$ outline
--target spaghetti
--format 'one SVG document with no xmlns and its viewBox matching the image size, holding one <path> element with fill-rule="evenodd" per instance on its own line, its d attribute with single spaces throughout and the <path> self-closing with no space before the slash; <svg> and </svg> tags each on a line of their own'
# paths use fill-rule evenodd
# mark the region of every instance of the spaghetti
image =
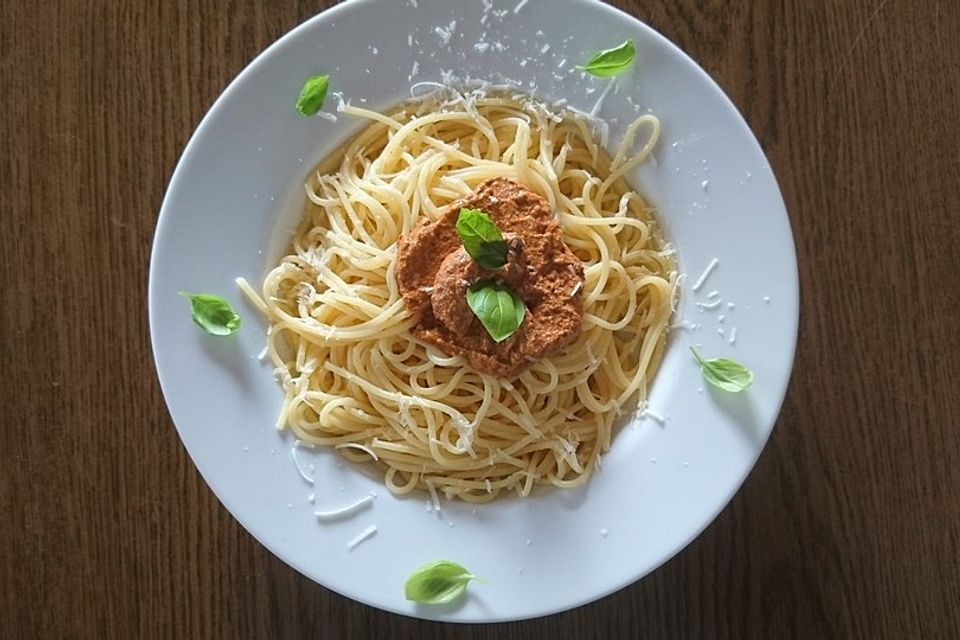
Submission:
<svg viewBox="0 0 960 640">
<path fill-rule="evenodd" d="M 309 201 L 289 252 L 264 279 L 261 298 L 243 280 L 237 281 L 269 319 L 268 350 L 286 395 L 277 423 L 307 442 L 334 447 L 346 458 L 378 465 L 390 490 L 400 495 L 419 488 L 474 502 L 488 501 L 507 489 L 526 496 L 539 482 L 570 488 L 586 481 L 610 445 L 615 418 L 642 401 L 663 352 L 676 282 L 674 259 L 648 206 L 623 177 L 650 155 L 659 135 L 659 121 L 650 114 L 633 121 L 612 158 L 595 142 L 589 120 L 569 111 L 555 112 L 525 95 L 443 89 L 384 114 L 343 104 L 340 111 L 372 123 L 315 169 L 306 186 Z M 416 320 L 406 309 L 393 273 L 397 241 L 423 219 L 435 220 L 445 207 L 494 176 L 510 177 L 543 196 L 556 214 L 566 244 L 585 265 L 582 330 L 575 341 L 557 355 L 540 360 L 509 381 L 475 371 L 460 357 L 446 355 L 410 334 Z M 633 156 L 634 140 L 641 131 L 646 137 Z"/>
</svg>

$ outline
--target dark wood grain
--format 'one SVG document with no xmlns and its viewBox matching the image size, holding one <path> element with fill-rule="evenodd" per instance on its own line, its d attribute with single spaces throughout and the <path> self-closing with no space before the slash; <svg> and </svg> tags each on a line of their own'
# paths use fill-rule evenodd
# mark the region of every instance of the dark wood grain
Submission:
<svg viewBox="0 0 960 640">
<path fill-rule="evenodd" d="M 0 638 L 170 638 L 636 638 L 949 638 L 960 634 L 960 76 L 960 3 L 950 0 L 796 0 L 616 2 L 679 44 L 719 82 L 746 117 L 772 162 L 789 209 L 798 249 L 803 302 L 796 370 L 775 432 L 748 481 L 719 518 L 689 547 L 652 575 L 604 600 L 557 616 L 513 624 L 467 627 L 410 620 L 358 605 L 300 576 L 259 546 L 220 506 L 184 453 L 164 406 L 150 356 L 145 308 L 148 255 L 161 198 L 179 154 L 206 109 L 240 69 L 268 44 L 330 2 L 62 1 L 46 3 L 6 0 L 0 4 L 0 238 L 0 400 Z"/>
</svg>

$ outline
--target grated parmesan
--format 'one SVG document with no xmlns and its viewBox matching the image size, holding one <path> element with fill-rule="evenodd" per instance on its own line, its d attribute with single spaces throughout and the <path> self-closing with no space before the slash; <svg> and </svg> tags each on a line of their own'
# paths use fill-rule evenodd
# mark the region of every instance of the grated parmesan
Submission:
<svg viewBox="0 0 960 640">
<path fill-rule="evenodd" d="M 671 329 L 683 329 L 693 331 L 697 329 L 698 325 L 687 320 L 683 319 L 678 322 L 678 323 L 671 325 Z"/>
<path fill-rule="evenodd" d="M 426 482 L 431 498 L 433 510 L 440 516 L 442 509 L 438 497 L 436 490 L 432 482 L 428 480 Z"/>
<path fill-rule="evenodd" d="M 434 28 L 434 32 L 440 37 L 442 46 L 446 46 L 449 45 L 450 41 L 456 30 L 456 20 L 453 20 L 445 27 L 438 26 Z"/>
<path fill-rule="evenodd" d="M 367 495 L 348 505 L 338 509 L 323 511 L 315 511 L 314 514 L 318 521 L 327 522 L 337 520 L 353 514 L 371 505 L 373 501 L 373 496 Z"/>
<path fill-rule="evenodd" d="M 666 420 L 661 414 L 647 406 L 645 406 L 641 413 L 641 417 L 648 417 L 650 418 L 662 426 L 664 425 Z"/>
<path fill-rule="evenodd" d="M 705 282 L 707 278 L 718 265 L 719 261 L 715 256 L 701 274 L 692 287 L 692 291 L 697 292 Z"/>
<path fill-rule="evenodd" d="M 716 308 L 721 304 L 722 300 L 718 299 L 708 303 L 699 302 L 695 303 L 696 307 L 701 310 L 712 310 Z"/>
<path fill-rule="evenodd" d="M 355 547 L 375 534 L 377 531 L 376 525 L 370 525 L 347 543 L 348 549 L 352 551 Z"/>
<path fill-rule="evenodd" d="M 296 469 L 302 478 L 310 485 L 314 485 L 314 479 L 312 478 L 305 472 L 297 455 L 297 445 L 291 448 L 291 454 L 295 464 Z"/>
<path fill-rule="evenodd" d="M 365 452 L 369 454 L 375 461 L 379 461 L 378 455 L 369 447 L 365 445 L 358 443 L 352 443 L 348 442 L 335 445 L 334 449 L 350 448 L 357 449 Z"/>
<path fill-rule="evenodd" d="M 602 106 L 602 105 L 610 91 L 613 87 L 615 83 L 615 78 L 611 78 L 608 82 L 607 85 L 601 93 L 596 103 L 589 113 L 589 118 L 596 118 Z"/>
</svg>

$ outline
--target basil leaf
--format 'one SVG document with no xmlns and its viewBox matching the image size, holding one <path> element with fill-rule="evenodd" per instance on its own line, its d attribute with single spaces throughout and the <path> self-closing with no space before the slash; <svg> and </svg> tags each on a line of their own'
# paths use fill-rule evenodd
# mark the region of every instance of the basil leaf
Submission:
<svg viewBox="0 0 960 640">
<path fill-rule="evenodd" d="M 296 105 L 297 111 L 303 116 L 307 117 L 315 115 L 322 107 L 329 85 L 329 75 L 317 75 L 309 78 L 305 81 L 300 92 Z"/>
<path fill-rule="evenodd" d="M 736 393 L 746 389 L 754 382 L 754 375 L 751 370 L 732 360 L 725 358 L 718 358 L 706 360 L 699 355 L 695 349 L 691 347 L 691 352 L 698 363 L 703 377 L 712 385 L 727 392 Z"/>
<path fill-rule="evenodd" d="M 597 52 L 583 65 L 578 65 L 576 68 L 599 77 L 608 77 L 616 75 L 622 72 L 631 64 L 635 57 L 636 51 L 632 40 L 629 39 L 617 47 Z"/>
<path fill-rule="evenodd" d="M 488 215 L 481 210 L 461 208 L 456 223 L 456 229 L 460 239 L 467 253 L 477 262 L 479 266 L 487 270 L 496 270 L 506 265 L 507 247 L 500 230 Z"/>
<path fill-rule="evenodd" d="M 180 292 L 180 295 L 190 299 L 192 320 L 209 334 L 221 336 L 233 335 L 239 328 L 241 323 L 239 315 L 234 312 L 227 301 L 218 296 L 210 294 L 195 294 Z"/>
<path fill-rule="evenodd" d="M 492 339 L 498 343 L 504 341 L 514 333 L 523 321 L 525 314 L 524 304 L 518 295 L 504 285 L 487 282 L 473 285 L 467 290 L 466 297 L 468 305 L 480 321 Z"/>
<path fill-rule="evenodd" d="M 450 561 L 440 560 L 422 566 L 416 569 L 407 580 L 404 587 L 406 600 L 427 604 L 444 604 L 453 601 L 464 592 L 470 580 L 484 581 L 472 574 L 462 566 Z"/>
</svg>

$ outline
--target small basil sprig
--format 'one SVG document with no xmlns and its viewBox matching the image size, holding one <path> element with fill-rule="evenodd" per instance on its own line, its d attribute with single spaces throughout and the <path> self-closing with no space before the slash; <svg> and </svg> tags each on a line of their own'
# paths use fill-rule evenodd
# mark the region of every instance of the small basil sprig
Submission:
<svg viewBox="0 0 960 640">
<path fill-rule="evenodd" d="M 525 311 L 523 301 L 514 292 L 504 285 L 487 282 L 475 284 L 468 288 L 466 298 L 469 306 L 495 342 L 502 342 L 515 332 L 524 319 Z M 474 209 L 461 208 L 456 223 L 456 229 L 465 250 L 480 267 L 487 270 L 497 270 L 504 266 L 507 260 L 507 245 L 500 230 L 486 212 Z"/>
<path fill-rule="evenodd" d="M 495 270 L 505 266 L 507 257 L 507 246 L 500 229 L 484 211 L 473 209 L 461 208 L 456 223 L 456 229 L 460 239 L 466 251 L 481 268 L 488 270 Z"/>
<path fill-rule="evenodd" d="M 624 71 L 634 59 L 636 53 L 633 41 L 629 39 L 617 47 L 597 52 L 584 65 L 578 65 L 577 69 L 599 77 L 608 77 L 616 75 Z"/>
<path fill-rule="evenodd" d="M 232 335 L 239 329 L 241 322 L 240 316 L 234 312 L 227 301 L 218 296 L 210 294 L 178 292 L 190 300 L 192 320 L 205 331 L 213 335 L 223 336 Z"/>
<path fill-rule="evenodd" d="M 309 78 L 305 81 L 300 92 L 296 105 L 297 111 L 303 116 L 307 117 L 315 115 L 322 107 L 329 85 L 329 75 L 317 75 Z"/>
<path fill-rule="evenodd" d="M 520 297 L 506 286 L 489 282 L 475 284 L 468 288 L 466 295 L 467 303 L 494 341 L 498 343 L 504 341 L 516 331 L 524 319 L 525 313 L 524 303 Z"/>
<path fill-rule="evenodd" d="M 463 567 L 451 561 L 441 560 L 426 564 L 416 569 L 406 581 L 404 589 L 406 599 L 415 602 L 434 605 L 448 603 L 454 600 L 464 592 L 470 580 L 485 581 L 471 573 Z"/>
<path fill-rule="evenodd" d="M 707 360 L 703 359 L 693 347 L 690 347 L 691 352 L 699 365 L 703 377 L 712 385 L 727 392 L 737 393 L 746 389 L 754 382 L 754 375 L 751 370 L 732 360 L 725 358 L 718 358 Z"/>
</svg>

